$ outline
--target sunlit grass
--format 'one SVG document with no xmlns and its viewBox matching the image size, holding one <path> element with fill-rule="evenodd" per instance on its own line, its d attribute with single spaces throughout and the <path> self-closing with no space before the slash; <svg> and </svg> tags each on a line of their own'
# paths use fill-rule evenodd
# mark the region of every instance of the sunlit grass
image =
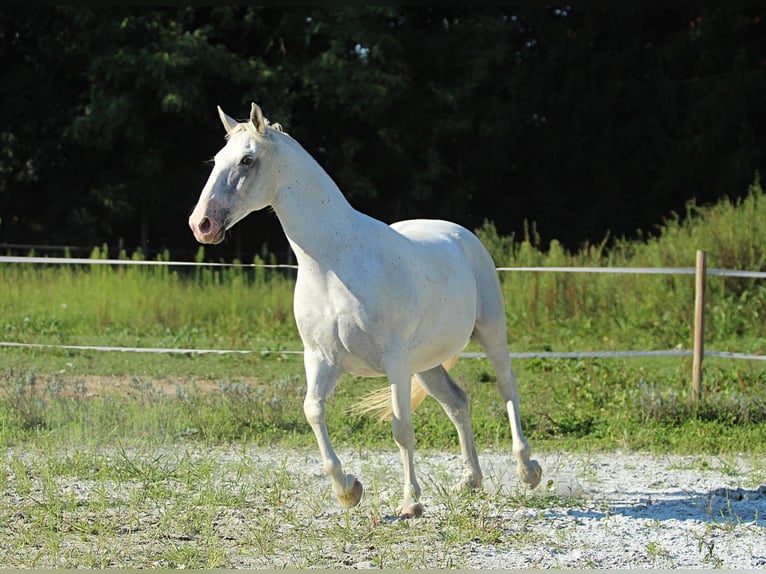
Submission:
<svg viewBox="0 0 766 574">
<path fill-rule="evenodd" d="M 504 290 L 511 347 L 515 350 L 546 347 L 558 350 L 613 349 L 667 349 L 679 346 L 691 349 L 695 278 L 691 275 L 667 275 L 500 272 Z M 702 208 L 690 203 L 684 218 L 674 217 L 642 241 L 617 240 L 607 248 L 607 242 L 584 246 L 575 253 L 567 253 L 556 240 L 544 249 L 532 228 L 519 242 L 499 237 L 490 222 L 478 231 L 499 267 L 647 267 L 686 268 L 694 267 L 697 249 L 707 251 L 709 268 L 757 271 L 766 270 L 766 256 L 761 229 L 766 225 L 766 204 L 760 182 L 757 178 L 746 197 L 736 202 L 724 200 L 713 206 Z M 763 280 L 709 276 L 707 283 L 706 341 L 725 350 L 739 350 L 740 339 L 749 352 L 766 350 L 766 285 Z"/>
</svg>

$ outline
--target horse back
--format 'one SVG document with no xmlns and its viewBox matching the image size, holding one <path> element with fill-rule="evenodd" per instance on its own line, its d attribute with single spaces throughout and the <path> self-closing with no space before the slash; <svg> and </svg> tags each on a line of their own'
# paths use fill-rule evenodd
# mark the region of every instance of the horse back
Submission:
<svg viewBox="0 0 766 574">
<path fill-rule="evenodd" d="M 490 279 L 496 279 L 496 270 L 490 254 L 475 234 L 459 224 L 448 221 L 433 219 L 415 219 L 396 222 L 389 227 L 409 239 L 424 246 L 451 244 L 459 248 L 465 257 L 465 261 L 477 277 L 488 275 Z M 497 281 L 489 281 L 490 284 Z"/>
<path fill-rule="evenodd" d="M 389 227 L 413 241 L 425 246 L 444 244 L 452 244 L 460 250 L 464 258 L 465 265 L 472 273 L 476 283 L 477 295 L 477 319 L 481 316 L 504 314 L 504 305 L 500 286 L 494 261 L 486 248 L 475 234 L 459 224 L 448 221 L 432 219 L 416 219 L 397 222 Z"/>
</svg>

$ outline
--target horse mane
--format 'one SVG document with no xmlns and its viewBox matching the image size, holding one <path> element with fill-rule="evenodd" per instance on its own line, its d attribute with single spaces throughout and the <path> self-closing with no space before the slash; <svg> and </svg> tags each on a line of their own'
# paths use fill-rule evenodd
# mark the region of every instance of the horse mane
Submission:
<svg viewBox="0 0 766 574">
<path fill-rule="evenodd" d="M 254 125 L 248 120 L 248 121 L 239 122 L 231 131 L 226 134 L 226 139 L 230 139 L 232 136 L 245 131 L 249 131 L 252 134 L 258 137 L 263 137 L 262 135 L 257 133 Z M 286 135 L 288 135 L 279 123 L 271 123 L 268 119 L 263 118 L 267 128 Z"/>
</svg>

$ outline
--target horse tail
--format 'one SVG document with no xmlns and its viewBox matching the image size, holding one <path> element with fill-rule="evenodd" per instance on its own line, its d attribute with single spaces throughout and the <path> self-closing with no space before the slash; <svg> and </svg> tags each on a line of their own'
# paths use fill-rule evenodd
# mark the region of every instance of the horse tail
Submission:
<svg viewBox="0 0 766 574">
<path fill-rule="evenodd" d="M 388 387 L 384 387 L 370 392 L 361 397 L 359 403 L 349 408 L 350 412 L 359 416 L 365 415 L 369 416 L 377 414 L 378 421 L 382 422 L 391 420 L 392 416 L 391 393 Z M 416 376 L 413 376 L 411 382 L 411 410 L 414 412 L 425 399 L 428 395 L 424 388 L 421 386 Z M 459 358 L 459 354 L 456 354 L 441 365 L 448 371 L 452 368 Z"/>
</svg>

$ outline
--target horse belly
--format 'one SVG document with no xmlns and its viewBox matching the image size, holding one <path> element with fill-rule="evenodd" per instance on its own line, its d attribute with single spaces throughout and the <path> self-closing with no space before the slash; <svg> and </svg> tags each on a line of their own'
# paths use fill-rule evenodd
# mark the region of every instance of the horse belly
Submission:
<svg viewBox="0 0 766 574">
<path fill-rule="evenodd" d="M 414 372 L 418 372 L 436 366 L 462 350 L 468 342 L 474 331 L 478 310 L 479 290 L 474 249 L 478 241 L 471 232 L 454 223 L 437 220 L 408 220 L 392 224 L 391 228 L 409 240 L 407 257 L 411 264 L 411 281 L 417 293 L 418 306 L 414 311 L 417 316 L 417 325 L 409 338 L 409 351 Z"/>
<path fill-rule="evenodd" d="M 476 320 L 477 298 L 476 286 L 472 275 L 461 278 L 462 273 L 457 271 L 449 279 L 431 287 L 420 311 L 420 317 L 417 328 L 410 339 L 410 355 L 414 372 L 419 372 L 438 365 L 461 351 L 468 342 L 473 332 Z"/>
</svg>

